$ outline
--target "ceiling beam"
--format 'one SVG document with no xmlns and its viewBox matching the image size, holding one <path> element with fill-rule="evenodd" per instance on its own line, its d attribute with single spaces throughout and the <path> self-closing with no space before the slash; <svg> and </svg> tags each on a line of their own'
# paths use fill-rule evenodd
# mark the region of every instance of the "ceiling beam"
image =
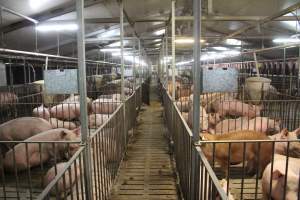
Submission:
<svg viewBox="0 0 300 200">
<path fill-rule="evenodd" d="M 56 7 L 48 10 L 44 12 L 31 16 L 31 18 L 41 22 L 56 17 L 75 11 L 75 4 L 72 0 L 71 2 L 66 3 Z M 26 20 L 22 20 L 9 25 L 5 26 L 1 28 L 4 34 L 32 25 L 33 24 Z M 87 0 L 89 1 L 85 1 L 85 7 L 88 7 L 104 2 L 104 0 Z"/>
<path fill-rule="evenodd" d="M 219 43 L 225 41 L 225 40 L 241 34 L 247 31 L 257 27 L 258 26 L 262 25 L 275 19 L 291 12 L 299 8 L 300 8 L 300 3 L 297 3 L 293 5 L 288 7 L 288 8 L 283 9 L 283 10 L 276 13 L 270 16 L 269 16 L 257 21 L 257 22 L 246 26 L 239 29 L 219 40 L 218 40 L 212 44 L 214 44 Z"/>
<path fill-rule="evenodd" d="M 217 21 L 254 21 L 256 22 L 264 19 L 268 17 L 269 16 L 229 16 L 225 15 L 223 16 L 202 16 L 201 20 L 210 22 Z M 298 19 L 294 16 L 283 16 L 269 20 L 272 21 L 295 21 Z M 176 21 L 192 21 L 194 20 L 193 16 L 176 16 Z M 300 17 L 299 15 L 298 17 Z"/>
</svg>

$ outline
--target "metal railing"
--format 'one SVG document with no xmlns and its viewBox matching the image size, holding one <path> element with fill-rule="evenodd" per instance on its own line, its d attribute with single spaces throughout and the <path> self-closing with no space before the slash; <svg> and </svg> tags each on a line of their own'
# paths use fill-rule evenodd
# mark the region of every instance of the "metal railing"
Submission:
<svg viewBox="0 0 300 200">
<path fill-rule="evenodd" d="M 212 169 L 207 160 L 199 148 L 197 148 L 193 143 L 191 130 L 188 127 L 188 126 L 182 117 L 179 110 L 173 103 L 171 98 L 165 89 L 163 92 L 163 99 L 165 118 L 170 135 L 171 139 L 174 143 L 174 156 L 176 163 L 176 168 L 178 173 L 180 186 L 182 193 L 182 197 L 185 199 L 196 199 L 200 200 L 209 199 L 214 199 L 218 198 L 223 199 L 227 199 L 225 191 L 222 188 L 215 174 Z M 197 180 L 196 185 L 196 191 L 192 192 L 191 189 L 191 181 L 192 159 L 195 159 L 196 165 L 199 170 L 196 171 Z"/>
</svg>

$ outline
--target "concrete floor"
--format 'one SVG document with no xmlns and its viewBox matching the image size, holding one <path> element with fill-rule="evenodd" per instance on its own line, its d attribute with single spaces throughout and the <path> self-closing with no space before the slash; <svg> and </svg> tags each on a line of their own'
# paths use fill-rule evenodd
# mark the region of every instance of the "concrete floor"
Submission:
<svg viewBox="0 0 300 200">
<path fill-rule="evenodd" d="M 158 95 L 156 93 L 156 86 L 154 80 L 151 85 L 150 94 L 150 106 L 145 106 L 143 111 L 140 114 L 138 120 L 138 124 L 136 128 L 136 132 L 129 145 L 126 158 L 123 162 L 117 179 L 117 183 L 113 189 L 113 193 L 111 197 L 112 200 L 160 200 L 165 199 L 172 200 L 179 199 L 177 195 L 175 172 L 172 167 L 172 163 L 168 151 L 168 146 L 167 141 L 164 136 L 164 131 L 166 131 L 162 116 L 163 109 L 159 101 Z"/>
</svg>

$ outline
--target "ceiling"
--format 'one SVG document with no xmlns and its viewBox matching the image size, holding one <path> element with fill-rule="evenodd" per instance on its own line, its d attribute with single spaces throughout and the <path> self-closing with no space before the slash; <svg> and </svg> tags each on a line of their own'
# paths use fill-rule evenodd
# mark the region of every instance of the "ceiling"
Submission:
<svg viewBox="0 0 300 200">
<path fill-rule="evenodd" d="M 202 0 L 202 15 L 208 18 L 228 16 L 236 19 L 231 21 L 215 20 L 204 20 L 202 23 L 202 36 L 205 41 L 203 44 L 203 49 L 208 51 L 215 46 L 226 45 L 221 39 L 230 34 L 243 27 L 257 23 L 251 17 L 263 18 L 274 14 L 294 4 L 299 3 L 299 0 L 216 0 Z M 58 54 L 66 56 L 76 56 L 76 32 L 36 32 L 34 24 L 19 17 L 3 11 L 2 16 L 1 32 L 4 32 L 0 45 L 5 48 L 29 51 L 37 51 L 45 53 Z M 160 45 L 161 41 L 157 40 L 163 36 L 158 36 L 153 33 L 169 25 L 168 31 L 170 36 L 170 24 L 171 0 L 124 0 L 124 9 L 129 18 L 133 21 L 132 27 L 125 19 L 125 37 L 137 36 L 142 38 L 141 44 L 148 54 L 157 59 L 157 55 L 160 50 Z M 47 21 L 68 21 L 76 19 L 75 4 L 75 0 L 0 0 L 0 5 L 37 20 L 41 23 Z M 119 3 L 115 0 L 85 0 L 86 37 L 87 39 L 107 36 L 114 37 L 118 37 L 119 31 Z M 299 29 L 295 28 L 296 20 L 296 16 L 294 21 L 287 22 L 279 21 L 272 21 L 260 26 L 257 26 L 234 37 L 244 42 L 243 43 L 242 49 L 254 49 L 276 45 L 271 41 L 276 37 L 288 37 L 297 33 Z M 116 41 L 105 41 L 89 42 L 86 46 L 88 57 L 99 57 L 99 50 Z M 176 0 L 176 16 L 192 16 L 192 0 Z M 176 23 L 176 35 L 183 37 L 192 37 L 192 21 L 186 21 L 178 20 Z M 192 44 L 188 45 L 181 45 L 177 44 L 176 51 L 179 54 L 192 55 Z M 281 56 L 282 52 L 275 53 L 267 53 L 260 55 L 266 58 L 271 58 Z M 130 40 L 124 46 L 129 47 L 137 46 L 136 40 Z M 289 51 L 290 56 L 296 55 L 298 51 Z M 300 9 L 293 14 L 300 16 Z"/>
</svg>

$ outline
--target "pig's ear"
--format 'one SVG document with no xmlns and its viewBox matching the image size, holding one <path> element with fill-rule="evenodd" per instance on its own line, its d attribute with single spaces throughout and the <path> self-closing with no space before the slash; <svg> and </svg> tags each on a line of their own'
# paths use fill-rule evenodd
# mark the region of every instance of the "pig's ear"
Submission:
<svg viewBox="0 0 300 200">
<path fill-rule="evenodd" d="M 80 127 L 77 128 L 72 131 L 78 136 L 80 136 L 81 132 L 81 131 Z"/>
<path fill-rule="evenodd" d="M 281 132 L 281 138 L 287 138 L 289 134 L 289 132 L 287 128 L 284 128 Z"/>
<path fill-rule="evenodd" d="M 272 179 L 278 179 L 284 176 L 285 175 L 278 170 L 275 170 L 274 172 L 273 170 Z"/>
<path fill-rule="evenodd" d="M 61 133 L 61 138 L 63 138 L 69 133 L 65 132 L 65 130 L 62 130 Z"/>
<path fill-rule="evenodd" d="M 300 128 L 299 128 L 295 130 L 294 133 L 298 136 L 300 136 Z"/>
</svg>

